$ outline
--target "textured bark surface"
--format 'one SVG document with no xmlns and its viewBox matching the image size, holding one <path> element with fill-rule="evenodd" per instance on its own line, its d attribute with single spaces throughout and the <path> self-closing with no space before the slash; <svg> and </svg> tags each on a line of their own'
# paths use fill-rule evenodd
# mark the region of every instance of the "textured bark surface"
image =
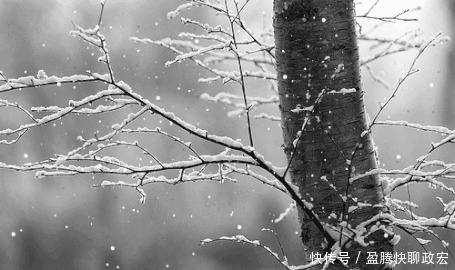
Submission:
<svg viewBox="0 0 455 270">
<path fill-rule="evenodd" d="M 362 139 L 362 132 L 367 129 L 359 71 L 359 60 L 355 28 L 353 0 L 274 0 L 274 21 L 277 69 L 285 153 L 289 161 L 294 151 L 296 152 L 290 167 L 290 173 L 292 180 L 298 187 L 303 198 L 314 205 L 313 210 L 323 222 L 336 225 L 342 220 L 346 220 L 353 227 L 377 214 L 383 208 L 373 207 L 362 207 L 348 214 L 349 206 L 357 205 L 355 201 L 376 204 L 382 201 L 382 191 L 379 180 L 376 176 L 364 178 L 349 185 L 348 181 L 349 175 L 363 173 L 376 167 L 376 160 L 371 138 L 368 134 Z M 366 265 L 367 251 L 377 252 L 392 251 L 392 247 L 384 237 L 384 233 L 379 231 L 369 238 L 376 243 L 364 248 L 354 243 L 345 247 L 343 251 L 348 251 L 351 258 L 350 262 L 355 262 L 360 251 L 360 257 L 356 264 L 352 263 L 352 268 L 382 269 L 384 265 Z M 311 220 L 300 211 L 302 222 L 302 240 L 311 252 L 325 252 L 321 245 L 324 239 Z M 312 106 L 322 91 L 326 92 L 313 111 L 291 112 L 294 108 Z M 295 149 L 293 144 L 307 116 L 308 122 Z M 344 88 L 357 90 L 346 94 L 331 94 L 330 91 L 339 91 Z M 343 266 L 334 264 L 334 268 L 347 269 Z"/>
</svg>

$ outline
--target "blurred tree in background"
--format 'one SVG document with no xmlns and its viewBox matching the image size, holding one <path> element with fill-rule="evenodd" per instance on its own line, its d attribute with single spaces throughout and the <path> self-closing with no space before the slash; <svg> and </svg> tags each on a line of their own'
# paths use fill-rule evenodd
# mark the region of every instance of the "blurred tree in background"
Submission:
<svg viewBox="0 0 455 270">
<path fill-rule="evenodd" d="M 238 176 L 238 183 L 200 183 L 172 186 L 156 184 L 145 188 L 148 195 L 146 204 L 140 204 L 136 191 L 119 187 L 90 188 L 104 180 L 119 181 L 122 177 L 105 175 L 57 177 L 34 180 L 34 174 L 1 170 L 1 199 L 4 206 L 0 211 L 0 269 L 252 269 L 275 269 L 281 266 L 260 249 L 245 245 L 222 242 L 199 247 L 199 240 L 209 237 L 242 234 L 251 239 L 259 239 L 275 250 L 280 249 L 273 234 L 261 232 L 262 228 L 271 228 L 278 234 L 289 261 L 295 264 L 302 263 L 303 247 L 300 242 L 297 215 L 293 213 L 279 224 L 273 222 L 290 203 L 290 199 L 259 183 Z M 133 89 L 139 89 L 141 95 L 201 128 L 248 142 L 244 117 L 225 118 L 231 109 L 228 105 L 212 104 L 200 100 L 199 96 L 216 88 L 236 86 L 216 84 L 197 84 L 197 78 L 206 76 L 203 70 L 195 68 L 189 61 L 162 69 L 164 63 L 176 56 L 160 47 L 147 47 L 126 40 L 132 36 L 145 36 L 157 40 L 167 36 L 176 37 L 182 28 L 179 20 L 166 20 L 166 13 L 182 1 L 112 1 L 107 4 L 101 30 L 106 37 L 116 79 L 128 82 Z M 99 1 L 1 1 L 0 6 L 0 24 L 4 26 L 1 32 L 0 57 L 3 74 L 13 77 L 35 75 L 41 69 L 50 75 L 86 74 L 86 70 L 97 72 L 104 69 L 104 64 L 97 62 L 98 50 L 65 34 L 76 24 L 92 28 L 98 19 Z M 2 163 L 15 164 L 45 160 L 57 153 L 65 153 L 79 146 L 76 136 L 92 137 L 96 134 L 104 134 L 125 115 L 125 110 L 106 115 L 70 117 L 33 130 L 22 138 L 20 144 L 2 145 Z M 424 75 L 404 87 L 418 90 L 398 96 L 388 108 L 391 118 L 429 124 L 439 124 L 437 113 L 429 100 L 428 88 L 439 88 L 445 72 L 425 64 L 432 69 L 430 75 Z M 405 133 L 379 127 L 374 134 L 383 161 L 389 169 L 406 167 L 427 151 L 431 141 L 439 141 L 441 137 L 426 137 L 424 144 L 421 133 Z M 68 100 L 79 100 L 98 91 L 100 86 L 94 82 L 8 92 L 1 99 L 20 101 L 22 107 L 57 105 L 68 106 Z M 280 147 L 282 143 L 279 124 L 259 120 L 254 123 L 256 149 L 277 164 L 286 164 Z M 374 63 L 374 68 L 382 72 L 381 76 L 393 84 L 412 59 L 411 54 L 394 61 L 380 59 Z M 169 163 L 185 154 L 181 148 L 176 148 L 173 141 L 151 137 L 145 146 Z M 244 18 L 253 18 L 251 28 L 262 30 L 271 23 L 272 7 L 263 7 L 263 17 L 252 4 L 245 11 Z M 2 108 L 1 130 L 27 121 L 27 116 L 12 108 Z M 364 74 L 370 108 L 377 108 L 376 102 L 392 92 L 376 88 L 369 75 Z M 191 15 L 201 21 L 218 21 L 223 20 L 201 9 L 191 9 Z M 411 237 L 401 241 L 396 251 L 422 250 Z M 176 127 L 150 117 L 144 117 L 143 121 L 161 126 L 167 131 L 180 134 Z M 195 141 L 194 147 L 204 147 L 204 152 L 216 154 L 220 148 Z M 124 160 L 141 163 L 137 155 L 117 150 Z M 264 82 L 252 82 L 249 87 L 254 94 L 268 87 Z M 436 243 L 426 248 L 439 252 L 444 250 Z M 426 206 L 424 195 L 411 198 Z M 276 107 L 262 109 L 267 113 L 277 113 Z M 436 58 L 429 51 L 426 57 L 434 63 Z M 427 269 L 426 265 L 414 265 L 411 269 Z M 382 5 L 390 7 L 391 1 L 384 0 Z M 190 32 L 195 32 L 196 26 L 187 26 Z M 425 12 L 432 13 L 437 4 Z M 407 265 L 401 265 L 396 269 L 406 269 Z M 428 192 L 428 199 L 437 196 Z M 443 149 L 450 153 L 450 146 Z M 448 234 L 444 239 L 451 242 Z"/>
</svg>

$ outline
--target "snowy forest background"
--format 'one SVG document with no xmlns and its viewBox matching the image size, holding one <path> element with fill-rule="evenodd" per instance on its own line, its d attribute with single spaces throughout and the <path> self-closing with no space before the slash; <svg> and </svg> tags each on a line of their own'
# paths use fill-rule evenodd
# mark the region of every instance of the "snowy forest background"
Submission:
<svg viewBox="0 0 455 270">
<path fill-rule="evenodd" d="M 141 205 L 137 191 L 126 188 L 91 188 L 102 181 L 121 179 L 103 175 L 36 179 L 33 174 L 1 170 L 0 175 L 0 269 L 253 269 L 275 269 L 280 266 L 260 248 L 233 243 L 217 243 L 201 246 L 199 240 L 209 237 L 242 234 L 251 239 L 257 239 L 278 252 L 279 247 L 273 234 L 260 231 L 263 227 L 273 229 L 278 235 L 291 262 L 299 264 L 303 250 L 299 236 L 299 227 L 296 212 L 277 225 L 272 222 L 290 203 L 289 198 L 251 179 L 239 177 L 237 183 L 199 183 L 173 186 L 158 184 L 146 186 L 147 202 Z M 132 36 L 153 38 L 176 37 L 180 31 L 192 31 L 192 26 L 183 26 L 178 19 L 168 20 L 166 14 L 184 1 L 108 0 L 103 20 L 102 32 L 106 36 L 112 62 L 117 78 L 125 81 L 142 95 L 196 125 L 213 133 L 248 140 L 243 119 L 225 117 L 232 108 L 201 100 L 199 96 L 205 92 L 214 94 L 222 88 L 226 92 L 231 85 L 197 84 L 197 78 L 208 75 L 188 61 L 165 68 L 163 63 L 176 57 L 166 49 L 131 42 L 128 38 Z M 73 29 L 72 22 L 87 27 L 93 27 L 99 18 L 99 1 L 20 1 L 2 0 L 0 4 L 0 70 L 12 77 L 35 75 L 41 68 L 49 75 L 84 74 L 86 70 L 104 73 L 104 66 L 97 62 L 98 52 L 67 33 Z M 454 74 L 455 47 L 452 42 L 427 50 L 416 66 L 422 70 L 406 82 L 396 98 L 382 115 L 384 119 L 404 120 L 430 125 L 443 125 L 455 130 L 455 115 L 452 78 Z M 76 137 L 81 134 L 92 135 L 98 130 L 108 130 L 115 121 L 115 114 L 72 117 L 61 122 L 32 130 L 17 145 L 1 145 L 1 161 L 7 163 L 22 163 L 45 159 L 57 153 L 64 153 L 77 146 Z M 388 23 L 376 30 L 378 35 L 399 36 L 406 32 L 421 29 L 423 37 L 430 37 L 439 31 L 451 37 L 454 33 L 455 9 L 450 9 L 451 0 L 407 1 L 382 0 L 376 12 L 380 15 L 392 15 L 402 10 L 420 5 L 423 9 L 408 15 L 420 21 Z M 385 168 L 404 168 L 428 151 L 431 142 L 440 139 L 438 135 L 400 128 L 377 126 L 372 133 L 378 149 L 381 163 Z M 63 93 L 66 100 L 81 98 L 98 90 L 96 83 L 24 90 L 8 93 L 3 97 L 19 100 L 24 107 L 53 105 Z M 275 122 L 256 120 L 253 124 L 257 148 L 270 160 L 281 165 L 285 164 L 280 126 Z M 413 51 L 386 57 L 373 63 L 373 69 L 391 85 L 395 84 L 413 59 Z M 271 28 L 271 0 L 264 5 L 257 0 L 244 11 L 252 29 Z M 363 80 L 368 112 L 375 113 L 379 103 L 391 94 L 378 84 L 363 70 Z M 170 162 L 184 153 L 170 140 L 151 136 L 148 146 Z M 411 188 L 412 199 L 419 203 L 421 213 L 431 213 L 435 196 L 428 188 Z M 3 108 L 0 120 L 1 129 L 14 126 L 25 117 L 15 110 Z M 423 251 L 411 238 L 404 236 L 395 251 Z M 184 17 L 196 17 L 207 22 L 221 19 L 203 9 L 194 9 Z M 453 160 L 453 147 L 445 147 L 433 157 Z M 250 83 L 252 93 L 261 93 L 266 86 L 259 81 Z M 440 243 L 436 241 L 427 248 L 435 252 L 445 251 Z M 455 238 L 449 231 L 439 235 L 453 245 Z M 368 44 L 361 43 L 361 58 L 369 55 Z M 278 115 L 277 106 L 268 106 L 262 111 Z M 158 125 L 172 132 L 174 128 L 164 121 Z M 400 265 L 397 269 L 418 269 L 414 266 Z M 138 159 L 132 155 L 123 158 L 131 160 Z M 448 269 L 455 264 L 450 258 Z M 359 11 L 369 5 L 358 5 Z M 377 22 L 363 21 L 367 26 Z M 429 266 L 418 265 L 422 270 Z M 151 118 L 143 121 L 159 121 Z"/>
</svg>

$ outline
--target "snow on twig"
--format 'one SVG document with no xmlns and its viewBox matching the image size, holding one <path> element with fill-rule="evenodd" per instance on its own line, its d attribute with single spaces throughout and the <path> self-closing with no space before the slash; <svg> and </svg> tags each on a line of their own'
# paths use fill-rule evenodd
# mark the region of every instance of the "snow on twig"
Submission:
<svg viewBox="0 0 455 270">
<path fill-rule="evenodd" d="M 382 121 L 376 121 L 376 125 L 380 125 L 399 126 L 412 128 L 423 131 L 432 132 L 443 134 L 454 134 L 455 132 L 454 130 L 451 130 L 446 127 L 440 126 L 423 125 L 415 123 L 411 123 L 406 121 L 390 120 L 386 120 Z"/>
<path fill-rule="evenodd" d="M 65 83 L 88 82 L 98 81 L 101 78 L 106 79 L 106 75 L 101 75 L 97 73 L 93 73 L 94 76 L 80 75 L 75 75 L 59 77 L 55 76 L 36 78 L 38 77 L 30 76 L 20 77 L 16 79 L 8 79 L 4 84 L 0 85 L 0 93 L 7 92 L 13 90 L 43 86 L 56 85 L 58 86 Z"/>
<path fill-rule="evenodd" d="M 237 235 L 235 236 L 222 236 L 218 238 L 214 239 L 207 238 L 200 241 L 201 245 L 204 245 L 212 243 L 221 241 L 234 242 L 252 245 L 256 247 L 259 247 L 264 250 L 284 267 L 290 270 L 298 270 L 309 269 L 321 263 L 317 260 L 311 263 L 304 265 L 297 266 L 289 265 L 289 262 L 286 256 L 280 257 L 277 253 L 273 252 L 270 248 L 262 244 L 261 244 L 259 240 L 250 240 L 243 235 Z"/>
</svg>

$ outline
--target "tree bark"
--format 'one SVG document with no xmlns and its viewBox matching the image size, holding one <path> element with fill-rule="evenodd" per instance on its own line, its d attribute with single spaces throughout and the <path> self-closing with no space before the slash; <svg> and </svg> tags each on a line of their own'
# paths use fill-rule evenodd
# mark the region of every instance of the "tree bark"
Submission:
<svg viewBox="0 0 455 270">
<path fill-rule="evenodd" d="M 330 224 L 339 230 L 343 220 L 353 228 L 384 210 L 381 203 L 383 199 L 380 179 L 377 175 L 363 178 L 350 184 L 348 180 L 353 174 L 361 174 L 375 168 L 377 164 L 373 143 L 369 134 L 364 133 L 368 128 L 364 107 L 359 70 L 359 57 L 355 30 L 354 5 L 352 0 L 274 0 L 274 21 L 278 86 L 279 91 L 285 154 L 288 160 L 291 179 L 298 186 L 302 198 L 314 206 L 312 210 L 323 224 Z M 350 268 L 359 269 L 385 269 L 385 265 L 379 262 L 381 252 L 393 252 L 392 246 L 384 231 L 378 230 L 366 239 L 375 242 L 363 247 L 352 240 L 342 250 L 348 252 Z M 309 252 L 323 254 L 331 248 L 323 245 L 327 242 L 312 220 L 302 211 L 298 211 L 301 221 L 301 238 Z M 378 257 L 378 264 L 367 264 L 368 252 L 375 252 Z M 337 261 L 330 269 L 347 269 Z M 357 207 L 359 202 L 369 206 Z"/>
</svg>

